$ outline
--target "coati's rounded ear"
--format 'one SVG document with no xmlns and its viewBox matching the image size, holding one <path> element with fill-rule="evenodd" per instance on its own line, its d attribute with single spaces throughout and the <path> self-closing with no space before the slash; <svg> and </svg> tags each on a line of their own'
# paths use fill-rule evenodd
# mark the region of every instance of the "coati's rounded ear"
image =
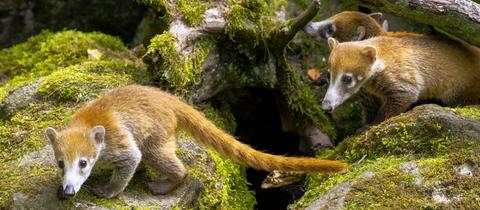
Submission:
<svg viewBox="0 0 480 210">
<path fill-rule="evenodd" d="M 365 38 L 366 30 L 365 26 L 358 26 L 354 35 L 352 38 L 352 41 L 359 41 L 364 39 Z"/>
<path fill-rule="evenodd" d="M 99 125 L 95 127 L 91 130 L 91 133 L 92 137 L 96 144 L 102 144 L 104 142 L 105 134 L 105 128 L 103 126 Z"/>
<path fill-rule="evenodd" d="M 390 30 L 389 29 L 389 25 L 387 20 L 384 20 L 382 24 L 382 28 L 386 31 Z"/>
<path fill-rule="evenodd" d="M 328 39 L 328 43 L 329 47 L 331 50 L 335 48 L 338 44 L 339 43 L 335 38 L 331 37 L 329 38 Z"/>
<path fill-rule="evenodd" d="M 52 144 L 56 141 L 57 137 L 57 133 L 55 129 L 51 127 L 47 127 L 49 128 L 46 128 L 45 132 L 45 136 L 50 140 Z"/>
<path fill-rule="evenodd" d="M 362 49 L 361 53 L 371 61 L 375 61 L 377 55 L 377 51 L 375 47 L 373 46 L 366 46 Z"/>
<path fill-rule="evenodd" d="M 369 14 L 369 16 L 376 20 L 379 24 L 383 24 L 382 23 L 383 14 L 379 12 L 377 12 Z"/>
</svg>

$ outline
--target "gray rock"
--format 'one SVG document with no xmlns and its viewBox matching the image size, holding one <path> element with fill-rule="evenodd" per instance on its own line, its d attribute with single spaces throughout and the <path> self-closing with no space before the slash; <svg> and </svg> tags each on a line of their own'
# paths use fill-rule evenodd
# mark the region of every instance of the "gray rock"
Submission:
<svg viewBox="0 0 480 210">
<path fill-rule="evenodd" d="M 328 209 L 326 210 L 342 209 L 345 201 L 346 195 L 350 192 L 351 188 L 355 181 L 348 181 L 334 187 L 326 192 L 318 199 L 310 204 L 305 210 L 309 210 Z M 358 176 L 358 178 L 366 180 L 371 179 L 375 173 L 375 170 L 372 170 L 365 172 Z"/>
<path fill-rule="evenodd" d="M 38 80 L 32 84 L 26 85 L 17 89 L 12 92 L 5 98 L 3 102 L 0 106 L 1 111 L 7 115 L 11 115 L 20 110 L 27 107 L 28 106 L 36 101 L 35 96 L 37 92 L 39 86 L 40 80 Z"/>
<path fill-rule="evenodd" d="M 204 181 L 195 176 L 188 176 L 185 182 L 174 191 L 166 195 L 160 195 L 154 196 L 146 189 L 138 191 L 138 187 L 131 187 L 140 182 L 143 186 L 144 180 L 134 180 L 140 177 L 135 177 L 125 191 L 119 195 L 118 199 L 129 208 L 136 208 L 140 207 L 160 209 L 170 209 L 177 207 L 192 209 L 198 208 L 198 201 L 204 190 L 205 186 Z M 13 195 L 11 209 L 17 210 L 30 209 L 48 210 L 65 209 L 84 209 L 95 210 L 108 209 L 99 206 L 95 203 L 91 201 L 87 201 L 77 197 L 72 198 L 68 201 L 62 201 L 57 198 L 57 185 L 53 183 L 47 183 L 37 194 L 31 195 L 18 192 Z M 187 167 L 193 167 L 207 176 L 214 175 L 217 169 L 214 161 L 206 150 L 198 145 L 194 140 L 179 140 L 178 145 L 180 153 L 179 158 L 185 163 Z M 50 144 L 38 151 L 32 152 L 25 155 L 19 159 L 8 163 L 28 170 L 31 166 L 51 167 L 56 167 L 54 159 L 53 151 Z M 96 184 L 89 181 L 84 186 L 83 191 L 88 190 L 89 185 Z M 219 190 L 223 187 L 221 182 L 218 182 L 214 184 Z M 105 175 L 98 171 L 93 174 L 92 178 L 99 175 Z"/>
</svg>

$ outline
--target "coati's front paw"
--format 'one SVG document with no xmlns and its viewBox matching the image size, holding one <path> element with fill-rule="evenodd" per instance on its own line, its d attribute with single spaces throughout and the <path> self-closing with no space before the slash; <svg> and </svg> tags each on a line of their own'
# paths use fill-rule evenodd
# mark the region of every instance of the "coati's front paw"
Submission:
<svg viewBox="0 0 480 210">
<path fill-rule="evenodd" d="M 107 186 L 102 186 L 100 187 L 91 187 L 90 191 L 95 195 L 102 198 L 111 198 L 115 196 L 116 196 L 117 193 L 109 187 Z"/>
<path fill-rule="evenodd" d="M 177 188 L 181 183 L 172 182 L 167 180 L 161 180 L 159 181 L 153 182 L 149 182 L 148 181 L 147 186 L 153 195 L 162 195 L 167 194 L 171 192 Z"/>
</svg>

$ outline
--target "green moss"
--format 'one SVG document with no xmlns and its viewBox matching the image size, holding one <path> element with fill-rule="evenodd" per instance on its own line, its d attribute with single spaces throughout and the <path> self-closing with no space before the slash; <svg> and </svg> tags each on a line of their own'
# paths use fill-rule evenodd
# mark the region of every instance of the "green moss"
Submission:
<svg viewBox="0 0 480 210">
<path fill-rule="evenodd" d="M 431 158 L 429 157 L 416 159 L 419 169 L 419 174 L 416 175 L 402 171 L 399 166 L 379 171 L 370 180 L 361 180 L 352 186 L 352 190 L 348 195 L 346 199 L 347 205 L 347 209 L 370 209 L 375 208 L 398 209 L 448 209 L 460 207 L 467 209 L 475 209 L 479 207 L 478 197 L 475 196 L 478 191 L 478 184 L 480 180 L 480 175 L 474 172 L 472 176 L 462 175 L 458 175 L 456 167 L 463 164 L 470 164 L 474 165 L 479 163 L 479 157 L 476 155 L 480 148 L 479 146 L 474 146 L 466 150 L 456 150 L 450 154 L 440 156 Z M 446 197 L 450 199 L 450 203 L 437 203 L 432 198 L 432 194 L 436 191 L 441 191 Z M 465 151 L 469 151 L 467 156 Z"/>
<path fill-rule="evenodd" d="M 433 155 L 445 153 L 454 143 L 458 144 L 455 134 L 451 133 L 447 128 L 442 127 L 442 123 L 433 121 L 425 122 L 423 121 L 415 122 L 414 117 L 409 113 L 396 116 L 360 135 L 347 138 L 337 147 L 338 154 L 341 154 L 346 160 L 353 161 L 358 160 L 365 155 L 371 158 L 380 157 L 386 155 L 395 155 L 416 154 Z"/>
<path fill-rule="evenodd" d="M 430 191 L 420 185 L 415 184 L 415 175 L 410 173 L 406 173 L 401 170 L 399 164 L 396 164 L 389 168 L 376 172 L 372 178 L 367 180 L 360 180 L 353 185 L 351 190 L 346 197 L 346 209 L 370 209 L 375 208 L 398 209 L 413 209 L 433 207 L 434 203 L 432 199 L 430 199 Z"/>
<path fill-rule="evenodd" d="M 464 164 L 468 164 L 474 167 L 480 163 L 480 159 L 477 155 L 480 151 L 480 147 L 472 141 L 462 149 L 452 149 L 453 152 L 435 157 L 420 157 L 413 155 L 402 157 L 391 156 L 379 158 L 372 160 L 366 160 L 360 164 L 351 165 L 348 173 L 329 175 L 309 175 L 307 185 L 307 190 L 304 196 L 294 204 L 292 209 L 303 209 L 332 188 L 348 181 L 353 183 L 345 198 L 344 209 L 371 209 L 375 208 L 388 209 L 447 209 L 461 206 L 467 209 L 475 209 L 479 207 L 478 196 L 475 196 L 478 191 L 478 184 L 480 180 L 480 175 L 474 171 L 472 176 L 466 175 L 459 175 L 457 167 Z M 448 203 L 438 203 L 433 200 L 432 193 L 439 190 L 452 201 Z M 400 164 L 411 161 L 418 165 L 418 174 L 402 170 Z M 366 179 L 360 177 L 367 171 L 373 172 L 373 177 Z"/>
<path fill-rule="evenodd" d="M 300 114 L 299 118 L 306 116 L 313 121 L 314 125 L 322 129 L 331 139 L 335 139 L 336 136 L 334 128 L 332 125 L 330 120 L 325 113 L 321 108 L 318 100 L 315 94 L 311 88 L 303 82 L 299 74 L 293 69 L 285 63 L 281 71 L 277 75 L 279 79 L 279 86 L 290 108 Z"/>
<path fill-rule="evenodd" d="M 209 158 L 215 163 L 216 169 L 213 174 L 206 173 L 196 166 L 189 166 L 189 176 L 192 176 L 201 180 L 204 185 L 204 190 L 199 200 L 199 209 L 253 209 L 255 204 L 255 198 L 252 191 L 249 191 L 246 176 L 245 169 L 238 164 L 231 160 L 223 157 L 214 150 L 212 149 L 207 149 L 210 158 L 203 157 L 198 160 L 204 162 L 204 163 L 196 165 L 206 165 Z M 235 125 L 233 117 L 230 112 L 228 107 L 222 105 L 220 110 L 208 104 L 201 106 L 202 112 L 219 127 L 225 129 L 232 131 L 235 129 Z M 188 155 L 185 151 L 177 150 L 177 155 L 184 156 Z"/>
<path fill-rule="evenodd" d="M 200 201 L 200 209 L 211 209 L 212 207 L 216 207 L 220 209 L 253 209 L 255 203 L 255 199 L 253 192 L 249 191 L 246 176 L 245 169 L 233 161 L 229 159 L 222 158 L 219 154 L 209 149 L 209 153 L 213 159 L 217 167 L 217 172 L 216 170 L 217 177 L 213 177 L 210 183 L 213 185 L 217 185 L 219 179 L 222 184 L 221 190 L 215 189 L 212 191 L 207 187 Z"/>
<path fill-rule="evenodd" d="M 446 108 L 453 111 L 457 114 L 463 116 L 469 117 L 480 121 L 480 106 L 476 105 L 474 106 L 459 107 L 453 108 Z"/>
<path fill-rule="evenodd" d="M 65 67 L 70 65 L 77 64 L 88 59 L 87 49 L 98 49 L 102 51 L 113 51 L 122 52 L 127 49 L 118 38 L 94 32 L 90 33 L 84 33 L 70 30 L 57 33 L 45 31 L 31 38 L 26 42 L 0 51 L 0 74 L 5 74 L 11 77 L 24 74 L 29 74 L 31 78 L 47 74 L 59 67 Z"/>
<path fill-rule="evenodd" d="M 168 87 L 173 89 L 179 93 L 186 93 L 192 85 L 199 81 L 202 69 L 202 65 L 210 50 L 213 44 L 209 39 L 202 39 L 197 41 L 195 45 L 192 53 L 185 55 L 181 54 L 175 50 L 174 42 L 176 41 L 174 35 L 168 31 L 162 34 L 155 36 L 151 41 L 151 43 L 148 48 L 147 55 L 160 60 L 160 67 L 155 74 L 164 81 L 166 81 Z"/>
<path fill-rule="evenodd" d="M 203 15 L 209 6 L 209 4 L 210 3 L 199 0 L 179 0 L 178 3 L 178 7 L 179 9 L 183 14 L 187 24 L 191 26 L 196 26 L 202 24 L 205 20 Z"/>
<path fill-rule="evenodd" d="M 71 109 L 63 105 L 53 106 L 48 103 L 42 103 L 38 104 L 32 105 L 21 111 L 16 113 L 7 120 L 0 121 L 0 159 L 4 162 L 17 159 L 28 152 L 34 151 L 39 149 L 46 145 L 49 142 L 43 138 L 43 129 L 48 126 L 59 126 L 65 122 L 72 113 Z"/>
<path fill-rule="evenodd" d="M 176 1 L 162 0 L 137 0 L 137 2 L 146 4 L 148 6 L 154 9 L 161 14 L 163 14 L 162 18 L 169 22 L 174 18 L 172 17 L 178 17 L 178 15 L 183 15 L 187 24 L 191 26 L 196 26 L 204 23 L 204 13 L 210 5 L 209 1 L 199 0 L 189 0 L 191 1 L 183 0 Z"/>
<path fill-rule="evenodd" d="M 271 32 L 274 28 L 273 16 L 277 8 L 278 4 L 273 4 L 275 1 L 248 0 L 244 1 L 238 1 L 230 0 L 230 9 L 226 16 L 227 21 L 226 30 L 231 40 L 237 43 L 237 48 L 239 52 L 247 55 L 252 59 L 255 57 L 249 52 L 261 43 L 265 44 Z"/>
<path fill-rule="evenodd" d="M 39 192 L 45 185 L 54 183 L 55 179 L 56 169 L 42 166 L 39 164 L 32 164 L 31 166 L 25 167 L 21 165 L 15 164 L 16 165 L 2 163 L 0 165 L 0 169 L 2 176 L 2 182 L 0 182 L 0 209 L 8 209 L 8 207 L 12 201 L 11 197 L 16 193 L 20 192 L 21 193 L 32 196 Z"/>
<path fill-rule="evenodd" d="M 54 99 L 58 101 L 72 101 L 77 102 L 89 100 L 98 97 L 106 90 L 122 85 L 132 83 L 135 81 L 132 74 L 127 73 L 139 68 L 132 63 L 121 61 L 108 61 L 106 62 L 98 62 L 86 63 L 79 65 L 74 65 L 57 71 L 43 78 L 38 89 L 38 94 L 48 100 Z"/>
<path fill-rule="evenodd" d="M 233 133 L 236 129 L 237 124 L 236 126 L 235 118 L 231 112 L 230 107 L 225 101 L 222 101 L 218 106 L 218 108 L 213 107 L 211 104 L 205 104 L 200 107 L 201 111 L 205 114 L 205 116 L 211 120 L 219 127 L 226 130 L 227 131 Z"/>
<path fill-rule="evenodd" d="M 8 95 L 8 92 L 24 85 L 32 82 L 42 76 L 47 75 L 60 68 L 82 63 L 88 60 L 87 49 L 96 49 L 103 53 L 101 60 L 112 60 L 124 57 L 126 48 L 119 39 L 114 37 L 95 32 L 91 33 L 85 33 L 69 30 L 55 33 L 44 31 L 38 35 L 31 38 L 26 42 L 0 51 L 0 74 L 7 76 L 7 81 L 2 82 L 4 85 L 0 87 L 0 102 Z"/>
<path fill-rule="evenodd" d="M 56 180 L 54 168 L 36 164 L 32 166 L 19 166 L 13 162 L 26 154 L 42 148 L 49 143 L 43 136 L 43 130 L 48 126 L 60 128 L 64 126 L 81 103 L 97 96 L 107 89 L 134 82 L 148 83 L 145 69 L 142 64 L 133 58 L 122 43 L 116 38 L 98 33 L 84 33 L 73 31 L 65 31 L 54 33 L 45 31 L 38 35 L 33 37 L 26 42 L 0 52 L 0 66 L 5 69 L 4 73 L 13 78 L 0 86 L 0 102 L 9 95 L 11 91 L 23 86 L 38 83 L 38 88 L 34 94 L 33 102 L 11 114 L 0 119 L 0 160 L 0 169 L 4 180 L 0 185 L 0 208 L 8 208 L 13 193 L 20 192 L 29 195 L 33 195 L 45 185 L 52 185 Z M 87 49 L 98 49 L 103 55 L 99 60 L 88 60 Z"/>
<path fill-rule="evenodd" d="M 306 191 L 303 197 L 295 202 L 292 206 L 292 209 L 301 209 L 306 207 L 312 202 L 320 197 L 326 192 L 331 189 L 335 186 L 355 179 L 359 179 L 360 175 L 368 171 L 375 171 L 387 169 L 391 168 L 396 167 L 401 163 L 406 161 L 409 159 L 406 157 L 399 158 L 393 157 L 386 158 L 380 158 L 374 161 L 368 160 L 364 163 L 360 165 L 353 165 L 349 166 L 349 171 L 346 173 L 339 173 L 330 175 L 320 174 L 312 174 L 307 177 L 307 183 Z"/>
<path fill-rule="evenodd" d="M 479 208 L 479 199 L 475 197 L 480 177 L 478 171 L 480 147 L 478 140 L 470 139 L 462 135 L 461 130 L 441 117 L 436 117 L 437 113 L 429 109 L 418 108 L 411 111 L 392 118 L 375 127 L 363 134 L 345 139 L 336 149 L 327 151 L 321 154 L 320 157 L 333 157 L 351 162 L 348 173 L 329 176 L 316 175 L 310 176 L 305 196 L 294 204 L 296 210 L 307 206 L 320 197 L 327 191 L 349 180 L 352 185 L 345 198 L 344 208 L 349 209 L 371 209 L 375 208 L 388 209 L 447 209 L 460 207 L 468 209 Z M 409 172 L 401 168 L 401 162 L 412 161 L 418 165 L 419 170 L 415 172 Z M 438 191 L 451 200 L 447 203 L 438 203 L 431 197 Z M 460 175 L 458 167 L 462 165 L 471 167 L 474 172 L 470 175 Z M 357 178 L 358 174 L 371 169 L 375 172 L 373 177 L 369 179 Z M 362 163 L 353 163 L 362 159 Z M 425 116 L 425 111 L 429 111 Z"/>
</svg>

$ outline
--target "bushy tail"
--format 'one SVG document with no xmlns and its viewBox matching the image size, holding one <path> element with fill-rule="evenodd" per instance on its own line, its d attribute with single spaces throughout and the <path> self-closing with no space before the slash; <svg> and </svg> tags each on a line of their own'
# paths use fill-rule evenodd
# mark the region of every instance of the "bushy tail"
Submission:
<svg viewBox="0 0 480 210">
<path fill-rule="evenodd" d="M 287 157 L 269 154 L 255 150 L 249 146 L 240 142 L 230 135 L 221 129 L 218 128 L 201 113 L 187 104 L 182 103 L 175 112 L 179 121 L 178 123 L 199 141 L 208 146 L 212 147 L 224 155 L 240 163 L 242 163 L 254 168 L 269 171 L 277 170 L 284 171 L 322 172 L 338 172 L 346 170 L 346 165 L 339 161 L 315 159 L 316 158 L 291 157 Z"/>
</svg>

